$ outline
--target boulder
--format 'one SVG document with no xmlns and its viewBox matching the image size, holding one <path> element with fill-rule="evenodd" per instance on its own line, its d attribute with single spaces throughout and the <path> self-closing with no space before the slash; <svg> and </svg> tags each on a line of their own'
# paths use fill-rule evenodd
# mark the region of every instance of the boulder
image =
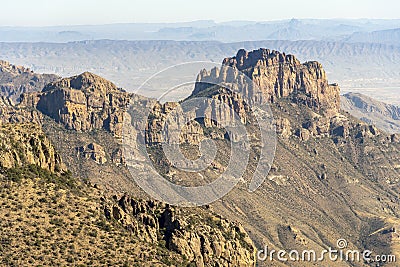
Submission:
<svg viewBox="0 0 400 267">
<path fill-rule="evenodd" d="M 105 151 L 103 147 L 95 143 L 89 143 L 91 144 L 77 148 L 78 154 L 87 159 L 90 159 L 95 161 L 96 163 L 101 164 L 105 164 L 107 161 L 107 159 Z"/>
</svg>

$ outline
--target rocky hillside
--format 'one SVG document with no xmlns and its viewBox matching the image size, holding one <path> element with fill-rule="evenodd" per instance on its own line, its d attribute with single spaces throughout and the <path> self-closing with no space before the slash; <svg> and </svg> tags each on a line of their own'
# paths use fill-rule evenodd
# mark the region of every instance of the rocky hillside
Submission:
<svg viewBox="0 0 400 267">
<path fill-rule="evenodd" d="M 93 187 L 74 178 L 65 168 L 53 147 L 38 125 L 32 124 L 3 124 L 0 130 L 1 140 L 0 147 L 0 202 L 3 208 L 0 218 L 2 232 L 0 250 L 0 265 L 5 266 L 59 265 L 68 266 L 84 265 L 97 266 L 111 265 L 116 266 L 144 266 L 150 264 L 154 266 L 231 266 L 255 266 L 255 249 L 251 240 L 244 229 L 240 224 L 230 222 L 208 209 L 199 208 L 186 210 L 172 207 L 159 202 L 139 200 L 128 195 L 112 196 L 98 186 Z"/>
<path fill-rule="evenodd" d="M 351 248 L 370 249 L 377 253 L 398 253 L 400 237 L 387 230 L 398 227 L 400 202 L 398 197 L 400 176 L 398 155 L 400 151 L 399 136 L 386 134 L 376 127 L 360 121 L 348 114 L 340 111 L 339 88 L 335 85 L 329 85 L 324 71 L 319 63 L 313 62 L 301 64 L 292 56 L 262 49 L 251 52 L 239 51 L 236 57 L 225 59 L 221 68 L 201 71 L 198 82 L 189 100 L 198 96 L 221 100 L 240 114 L 248 115 L 243 98 L 212 84 L 216 82 L 233 81 L 225 78 L 233 74 L 226 72 L 224 66 L 229 65 L 243 71 L 259 85 L 262 94 L 269 102 L 275 118 L 278 136 L 277 150 L 274 163 L 265 183 L 252 194 L 247 191 L 247 184 L 254 170 L 254 164 L 258 157 L 256 139 L 243 183 L 220 201 L 213 204 L 218 212 L 243 223 L 260 249 L 266 244 L 273 248 L 296 249 L 300 250 L 309 249 L 321 250 L 327 246 L 333 246 L 338 238 L 346 238 Z M 218 134 L 217 124 L 209 125 L 205 122 L 200 122 L 208 137 L 215 139 L 223 156 L 217 156 L 209 168 L 194 178 L 193 174 L 170 165 L 157 144 L 149 143 L 151 157 L 155 166 L 162 166 L 157 170 L 174 182 L 185 183 L 213 180 L 225 171 L 229 145 L 223 141 L 224 135 Z M 209 105 L 209 112 L 217 115 L 219 119 L 229 118 L 230 114 L 221 114 L 218 106 Z M 197 155 L 199 149 L 195 146 L 184 146 L 185 155 Z M 256 101 L 260 93 L 250 90 L 244 92 L 251 101 Z M 251 120 L 244 120 L 249 130 L 253 129 Z M 156 124 L 158 131 L 163 122 L 162 118 Z M 292 266 L 305 266 L 303 262 L 297 265 L 293 262 Z M 355 266 L 365 266 L 361 263 Z"/>
<path fill-rule="evenodd" d="M 4 266 L 35 266 L 39 265 L 50 266 L 54 265 L 71 266 L 83 265 L 98 266 L 176 266 L 254 266 L 255 254 L 251 239 L 240 225 L 231 223 L 212 212 L 204 209 L 190 210 L 182 210 L 168 207 L 161 203 L 141 201 L 123 196 L 114 198 L 105 196 L 102 191 L 86 185 L 78 184 L 74 181 L 57 178 L 43 170 L 29 169 L 10 170 L 5 176 L 0 175 L 1 188 L 0 193 L 0 202 L 3 206 L 3 211 L 0 215 L 2 230 L 0 264 Z M 8 177 L 24 177 L 12 182 Z"/>
<path fill-rule="evenodd" d="M 39 126 L 35 124 L 4 124 L 0 126 L 0 168 L 5 169 L 16 168 L 29 165 L 35 165 L 51 172 L 62 171 L 64 168 L 59 154 L 55 150 L 51 143 Z"/>
<path fill-rule="evenodd" d="M 230 222 L 206 208 L 184 209 L 171 207 L 163 203 L 152 201 L 139 201 L 124 194 L 121 198 L 117 198 L 118 202 L 105 207 L 105 214 L 108 219 L 112 219 L 118 221 L 140 239 L 148 244 L 156 244 L 167 247 L 172 253 L 176 253 L 182 256 L 187 262 L 197 266 L 255 266 L 255 250 L 252 240 L 248 237 L 247 233 L 240 224 Z"/>
<path fill-rule="evenodd" d="M 257 134 L 253 135 L 250 159 L 244 178 L 234 190 L 210 206 L 216 213 L 243 225 L 259 250 L 267 245 L 272 249 L 322 250 L 329 246 L 334 248 L 338 238 L 345 238 L 352 249 L 371 249 L 377 254 L 399 253 L 399 235 L 391 230 L 399 228 L 400 204 L 399 194 L 400 168 L 400 137 L 395 134 L 390 135 L 341 111 L 338 85 L 329 85 L 323 67 L 317 62 L 301 63 L 293 56 L 260 48 L 254 52 L 239 51 L 235 57 L 224 60 L 221 69 L 202 71 L 190 99 L 199 96 L 222 100 L 237 111 L 249 130 L 255 129 L 247 106 L 239 95 L 209 84 L 215 79 L 225 80 L 224 66 L 231 66 L 248 74 L 261 88 L 255 96 L 249 89 L 247 98 L 256 102 L 260 94 L 267 100 L 273 112 L 278 135 L 275 160 L 265 182 L 253 193 L 248 192 L 248 185 L 259 157 L 259 141 Z M 104 197 L 101 215 L 130 230 L 134 237 L 143 236 L 137 243 L 140 250 L 146 251 L 147 242 L 160 233 L 163 238 L 157 242 L 167 250 L 152 246 L 157 255 L 168 255 L 174 259 L 201 259 L 205 266 L 211 252 L 204 254 L 211 246 L 213 255 L 225 255 L 214 258 L 214 262 L 226 267 L 226 255 L 213 245 L 222 242 L 225 246 L 241 253 L 235 254 L 229 249 L 232 259 L 251 263 L 247 253 L 252 254 L 241 238 L 228 239 L 233 236 L 240 237 L 241 230 L 225 220 L 215 224 L 215 214 L 206 209 L 174 209 L 173 213 L 185 215 L 172 227 L 162 214 L 170 214 L 172 208 L 150 200 L 138 201 L 135 196 L 148 197 L 134 183 L 128 171 L 117 139 L 120 114 L 124 113 L 128 99 L 134 103 L 131 118 L 134 127 L 138 114 L 136 107 L 156 104 L 149 118 L 144 138 L 147 142 L 147 152 L 160 173 L 175 183 L 198 185 L 214 180 L 225 171 L 231 148 L 224 131 L 216 124 L 201 120 L 190 123 L 179 137 L 185 143 L 181 147 L 183 154 L 193 159 L 199 154 L 198 142 L 204 138 L 213 138 L 218 149 L 217 156 L 208 168 L 198 173 L 188 172 L 170 165 L 160 147 L 162 123 L 179 103 L 159 103 L 143 97 L 125 93 L 98 76 L 85 73 L 50 85 L 41 92 L 24 95 L 21 108 L 36 109 L 45 114 L 42 123 L 44 131 L 62 157 L 69 170 L 78 177 L 91 181 L 107 191 L 119 194 L 114 198 Z M 205 102 L 209 112 L 217 115 L 219 119 L 229 118 L 230 114 L 223 114 L 218 107 Z M 90 249 L 98 253 L 110 250 L 89 238 Z M 151 167 L 138 159 L 142 171 L 136 175 L 147 175 Z M 135 254 L 139 264 L 143 265 L 147 256 Z M 340 266 L 369 266 L 364 263 L 344 263 Z M 114 242 L 111 236 L 98 231 L 99 236 L 105 236 L 110 244 Z M 152 258 L 158 265 L 166 256 Z M 192 221 L 196 228 L 182 226 Z M 303 261 L 290 266 L 306 266 Z M 273 266 L 289 265 L 275 261 Z M 174 128 L 166 134 L 176 135 Z M 99 202 L 87 202 L 95 207 Z M 114 257 L 107 258 L 110 265 Z M 131 247 L 123 245 L 120 250 Z M 79 262 L 88 263 L 80 257 Z M 265 266 L 272 266 L 266 261 Z M 115 230 L 112 235 L 118 236 Z"/>
<path fill-rule="evenodd" d="M 19 105 L 15 105 L 11 99 L 6 97 L 0 97 L 0 125 L 4 123 L 17 123 L 30 122 L 34 122 L 39 124 L 43 117 L 43 114 L 36 109 L 26 108 Z"/>
<path fill-rule="evenodd" d="M 342 109 L 348 112 L 354 116 L 369 124 L 375 125 L 379 128 L 389 133 L 400 133 L 400 108 L 396 106 L 384 103 L 359 93 L 348 93 L 343 95 L 341 105 Z"/>
<path fill-rule="evenodd" d="M 24 93 L 30 92 L 39 91 L 47 84 L 54 81 L 58 80 L 60 77 L 56 75 L 48 74 L 37 74 L 27 68 L 20 66 L 16 66 L 9 63 L 9 62 L 0 60 L 0 96 L 4 96 L 9 98 L 16 102 L 20 102 L 20 95 Z"/>
</svg>

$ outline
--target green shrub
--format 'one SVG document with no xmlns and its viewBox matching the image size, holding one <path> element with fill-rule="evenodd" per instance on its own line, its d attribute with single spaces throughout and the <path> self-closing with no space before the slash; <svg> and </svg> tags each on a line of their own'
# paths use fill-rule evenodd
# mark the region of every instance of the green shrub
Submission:
<svg viewBox="0 0 400 267">
<path fill-rule="evenodd" d="M 17 183 L 21 183 L 23 179 L 28 179 L 39 178 L 42 182 L 47 184 L 52 183 L 62 188 L 69 188 L 71 189 L 76 188 L 77 185 L 75 180 L 73 178 L 71 172 L 59 173 L 53 173 L 34 164 L 30 164 L 30 165 L 1 170 L 2 173 L 12 181 Z"/>
</svg>

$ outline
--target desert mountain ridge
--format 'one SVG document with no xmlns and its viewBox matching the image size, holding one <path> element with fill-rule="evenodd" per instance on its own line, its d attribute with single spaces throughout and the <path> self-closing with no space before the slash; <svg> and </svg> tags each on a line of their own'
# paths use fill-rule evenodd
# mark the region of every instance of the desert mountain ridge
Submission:
<svg viewBox="0 0 400 267">
<path fill-rule="evenodd" d="M 351 248 L 370 249 L 377 253 L 397 253 L 400 239 L 396 230 L 399 224 L 399 159 L 400 139 L 398 135 L 386 133 L 353 117 L 340 109 L 339 86 L 329 84 L 321 64 L 315 62 L 301 63 L 293 56 L 265 49 L 250 51 L 241 50 L 233 57 L 225 59 L 220 69 L 200 71 L 199 78 L 191 97 L 204 96 L 222 101 L 242 116 L 247 128 L 257 132 L 248 108 L 239 95 L 209 83 L 215 79 L 234 83 L 224 72 L 226 66 L 238 67 L 259 85 L 259 91 L 247 90 L 249 100 L 258 101 L 258 96 L 263 97 L 268 101 L 274 115 L 277 132 L 277 142 L 275 159 L 266 180 L 259 189 L 252 193 L 247 190 L 246 184 L 250 178 L 259 155 L 257 134 L 252 138 L 251 157 L 242 182 L 226 196 L 209 206 L 214 212 L 242 225 L 257 249 L 261 249 L 267 244 L 272 248 L 320 250 L 329 246 L 335 247 L 337 238 L 345 238 Z M 135 108 L 150 105 L 154 106 L 146 128 L 147 152 L 160 174 L 173 182 L 190 185 L 203 183 L 214 179 L 226 170 L 230 147 L 222 128 L 211 121 L 196 121 L 188 125 L 179 125 L 180 121 L 176 120 L 177 126 L 184 126 L 181 137 L 182 149 L 186 155 L 198 155 L 198 143 L 205 138 L 211 138 L 216 142 L 219 152 L 210 167 L 196 175 L 181 170 L 168 163 L 159 144 L 163 141 L 161 128 L 166 117 L 178 103 L 156 103 L 150 99 L 118 90 L 109 83 L 94 75 L 86 73 L 70 78 L 66 78 L 49 85 L 48 89 L 37 92 L 24 94 L 19 105 L 13 106 L 4 101 L 4 108 L 12 111 L 3 113 L 3 124 L 15 123 L 11 118 L 17 114 L 38 114 L 37 121 L 61 158 L 63 163 L 73 176 L 97 185 L 106 191 L 119 194 L 118 200 L 126 193 L 137 196 L 147 197 L 135 184 L 127 170 L 119 139 L 121 116 L 125 111 L 135 114 Z M 185 256 L 187 260 L 199 266 L 220 262 L 222 266 L 237 266 L 230 261 L 224 262 L 216 255 L 221 255 L 215 244 L 207 253 L 191 253 L 196 246 L 182 244 L 178 246 L 168 238 L 166 249 Z M 235 259 L 241 259 L 245 267 L 255 261 L 254 255 L 239 238 L 238 243 L 232 241 L 225 252 L 230 253 L 239 245 L 244 249 Z M 125 222 L 131 222 L 132 209 L 123 203 L 130 202 L 126 196 L 118 205 L 125 213 L 116 208 L 115 219 L 126 226 Z M 211 101 L 205 103 L 204 109 L 224 119 L 229 119 L 231 115 L 220 111 L 220 107 Z M 143 167 L 143 176 L 152 168 L 138 157 L 137 164 Z M 200 243 L 200 247 L 207 247 L 208 241 L 201 237 L 193 240 Z M 353 264 L 343 262 L 343 266 L 370 266 L 364 262 Z M 154 225 L 149 217 L 144 224 Z M 275 262 L 276 266 L 285 266 L 285 263 Z M 292 266 L 305 266 L 303 262 Z M 211 230 L 215 227 L 211 220 Z"/>
<path fill-rule="evenodd" d="M 72 162 L 69 153 L 78 154 L 81 164 L 86 161 L 104 166 L 109 158 L 101 145 L 92 142 L 84 146 L 74 147 L 73 141 L 82 142 L 84 133 L 103 129 L 111 143 L 117 143 L 110 129 L 102 128 L 82 128 L 82 111 L 79 107 L 90 104 L 98 118 L 107 120 L 99 110 L 105 108 L 105 102 L 98 106 L 97 97 L 113 104 L 113 98 L 124 92 L 100 77 L 90 73 L 85 73 L 50 84 L 40 93 L 31 93 L 30 100 L 52 95 L 52 101 L 64 100 L 65 110 L 71 110 L 71 106 L 78 105 L 78 109 L 72 109 L 73 116 L 78 116 L 78 120 L 73 122 L 69 130 L 57 126 L 70 122 L 62 120 L 57 124 L 48 120 L 47 115 L 32 106 L 26 106 L 26 98 L 17 106 L 6 98 L 1 98 L 0 107 L 1 118 L 0 127 L 0 182 L 2 186 L 0 197 L 0 201 L 5 204 L 5 211 L 1 215 L 2 241 L 0 263 L 6 266 L 18 264 L 24 266 L 44 264 L 53 265 L 75 266 L 79 264 L 94 266 L 102 266 L 106 264 L 114 266 L 178 266 L 254 266 L 256 261 L 254 244 L 243 227 L 237 222 L 230 221 L 215 212 L 209 207 L 185 210 L 152 200 L 141 199 L 137 193 L 134 197 L 124 191 L 108 190 L 101 173 L 97 175 L 99 183 L 93 185 L 93 181 L 77 175 L 76 171 L 88 171 L 91 167 L 81 165 L 71 173 L 70 169 Z M 68 146 L 68 153 L 57 147 L 59 144 Z M 61 131 L 64 135 L 51 131 L 51 127 Z M 117 162 L 113 161 L 114 168 L 118 168 Z M 69 136 L 61 142 L 61 137 Z M 120 173 L 115 182 L 122 177 Z M 78 100 L 87 99 L 86 103 Z M 30 117 L 34 113 L 38 117 Z"/>
<path fill-rule="evenodd" d="M 370 124 L 376 125 L 379 128 L 389 133 L 400 133 L 400 108 L 397 106 L 381 102 L 362 94 L 358 93 L 346 93 L 341 98 L 341 105 L 342 109 L 350 113 L 354 116 Z"/>
<path fill-rule="evenodd" d="M 0 183 L 3 187 L 0 191 L 0 202 L 5 204 L 1 216 L 2 240 L 0 262 L 2 266 L 60 265 L 71 266 L 78 264 L 94 266 L 110 265 L 115 266 L 209 266 L 255 266 L 255 248 L 245 229 L 238 223 L 227 220 L 208 208 L 183 209 L 155 201 L 139 199 L 127 194 L 111 194 L 103 189 L 101 185 L 96 185 L 74 178 L 65 167 L 60 156 L 39 125 L 30 123 L 0 124 Z"/>
<path fill-rule="evenodd" d="M 117 40 L 174 40 L 207 41 L 212 40 L 224 42 L 240 42 L 246 40 L 272 39 L 289 40 L 339 40 L 345 42 L 359 42 L 363 41 L 398 44 L 398 35 L 379 33 L 399 27 L 399 20 L 392 19 L 307 19 L 292 18 L 274 21 L 237 21 L 217 22 L 210 20 L 193 21 L 172 23 L 123 23 L 100 25 L 64 25 L 49 27 L 0 27 L 0 42 L 50 42 L 61 43 L 75 41 L 110 39 Z M 372 37 L 387 37 L 385 38 L 370 38 Z"/>
</svg>

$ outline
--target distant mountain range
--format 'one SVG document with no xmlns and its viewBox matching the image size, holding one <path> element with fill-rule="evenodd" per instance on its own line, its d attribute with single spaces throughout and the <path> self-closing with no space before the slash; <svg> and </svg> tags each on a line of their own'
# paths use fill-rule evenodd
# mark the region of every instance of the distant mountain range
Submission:
<svg viewBox="0 0 400 267">
<path fill-rule="evenodd" d="M 36 72 L 43 73 L 55 73 L 64 77 L 78 74 L 88 70 L 116 82 L 118 86 L 134 91 L 148 78 L 155 73 L 174 64 L 196 61 L 206 61 L 219 62 L 225 55 L 234 53 L 241 48 L 250 50 L 262 47 L 300 55 L 300 61 L 317 60 L 324 65 L 329 77 L 330 82 L 337 82 L 341 87 L 343 92 L 357 91 L 366 93 L 365 88 L 379 88 L 379 93 L 373 96 L 378 99 L 390 103 L 395 100 L 392 96 L 397 96 L 397 90 L 384 90 L 389 87 L 400 88 L 400 74 L 398 66 L 400 59 L 400 48 L 392 45 L 365 43 L 350 43 L 307 40 L 309 41 L 254 41 L 230 43 L 224 43 L 212 41 L 125 41 L 99 40 L 97 41 L 84 41 L 65 43 L 0 43 L 0 58 L 21 65 L 27 66 Z M 149 96 L 154 96 L 158 92 L 149 92 Z"/>
<path fill-rule="evenodd" d="M 353 19 L 294 19 L 290 20 L 268 21 L 259 22 L 255 21 L 235 21 L 219 23 L 207 20 L 182 23 L 135 23 L 100 25 L 63 26 L 41 27 L 0 27 L 0 42 L 61 42 L 104 39 L 123 40 L 161 40 L 214 41 L 231 42 L 265 40 L 319 40 L 361 42 L 367 41 L 390 44 L 398 44 L 399 36 L 388 35 L 384 38 L 374 38 L 378 31 L 400 28 L 400 20 Z M 372 31 L 374 36 L 366 38 Z"/>
<path fill-rule="evenodd" d="M 379 128 L 389 133 L 400 133 L 400 107 L 384 103 L 359 93 L 347 93 L 341 97 L 341 106 L 343 110 L 347 111 L 354 116 L 360 119 L 369 124 L 375 125 Z"/>
<path fill-rule="evenodd" d="M 368 32 L 356 32 L 352 34 L 348 37 L 344 39 L 344 41 L 349 42 L 357 42 L 378 43 L 382 43 L 389 44 L 397 46 L 399 46 L 400 42 L 400 27 L 395 29 L 390 29 L 378 31 Z"/>
<path fill-rule="evenodd" d="M 331 82 L 337 82 L 341 87 L 343 92 L 359 92 L 389 103 L 400 105 L 400 101 L 397 97 L 397 92 L 400 87 L 400 73 L 398 67 L 400 60 L 400 19 L 385 20 L 379 19 L 291 19 L 275 21 L 244 21 L 216 22 L 209 20 L 175 23 L 130 23 L 99 25 L 86 25 L 35 27 L 0 27 L 0 58 L 21 65 L 27 66 L 36 72 L 57 74 L 65 77 L 78 74 L 88 70 L 115 81 L 117 85 L 134 91 L 148 78 L 155 73 L 172 65 L 193 61 L 206 61 L 217 62 L 227 54 L 232 54 L 242 48 L 249 50 L 264 47 L 299 55 L 300 61 L 317 60 L 324 65 Z M 155 96 L 158 92 L 148 92 L 150 96 Z"/>
</svg>

